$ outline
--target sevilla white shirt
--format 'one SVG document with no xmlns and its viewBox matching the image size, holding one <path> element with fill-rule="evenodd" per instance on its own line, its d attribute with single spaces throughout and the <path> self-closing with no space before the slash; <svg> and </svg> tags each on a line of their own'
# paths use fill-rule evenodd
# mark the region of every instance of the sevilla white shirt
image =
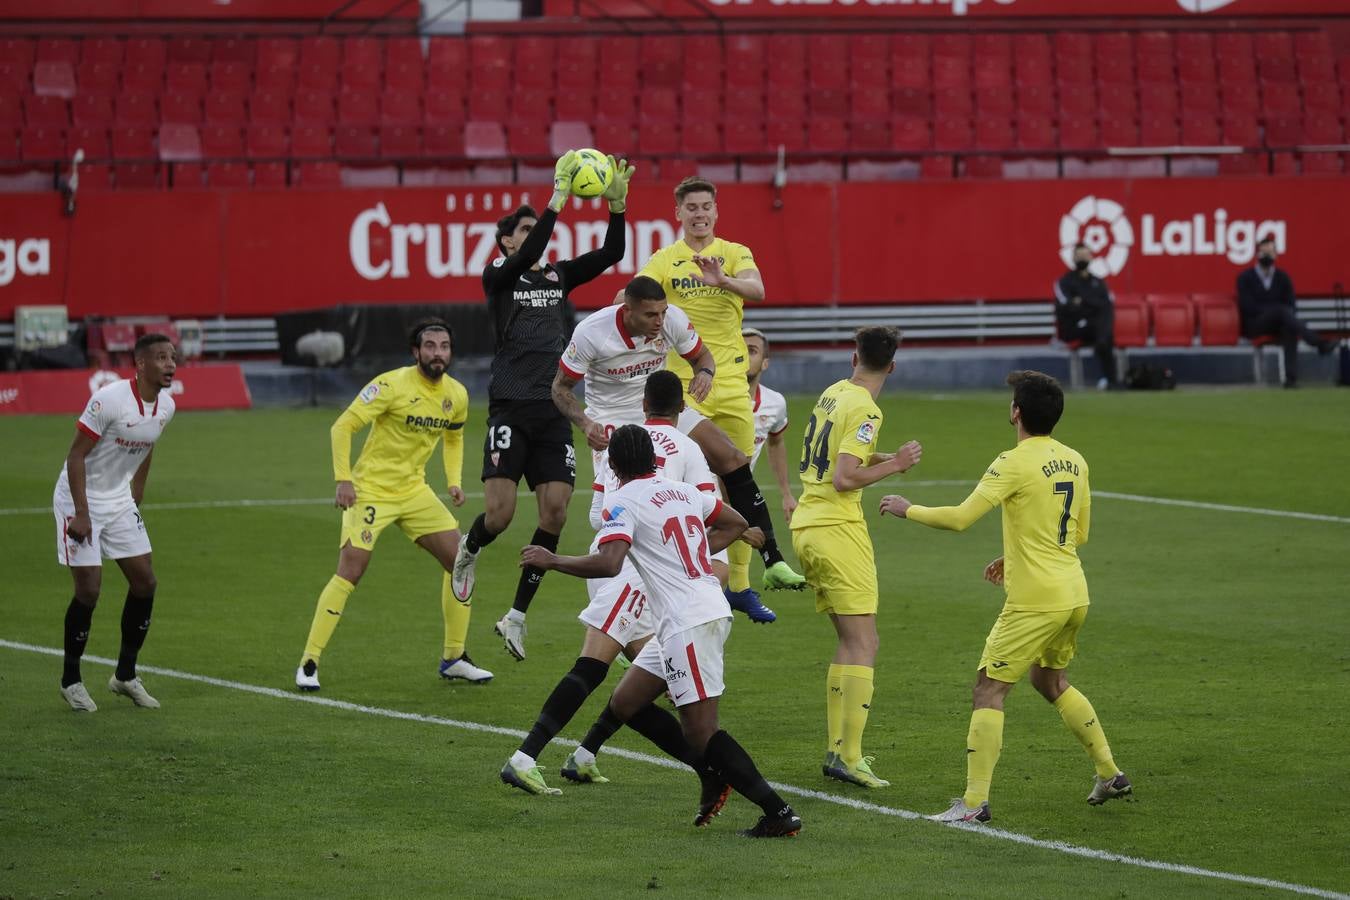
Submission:
<svg viewBox="0 0 1350 900">
<path fill-rule="evenodd" d="M 788 412 L 786 400 L 782 394 L 758 384 L 752 402 L 752 409 L 755 426 L 754 447 L 751 464 L 752 469 L 757 462 L 769 436 L 781 434 L 788 425 Z"/>
<path fill-rule="evenodd" d="M 136 471 L 150 452 L 175 412 L 175 405 L 169 391 L 161 391 L 154 402 L 147 404 L 141 399 L 133 379 L 115 381 L 92 394 L 77 422 L 78 429 L 97 442 L 85 458 L 86 495 L 91 513 L 113 513 L 133 504 L 131 483 Z M 57 496 L 70 497 L 68 473 L 64 464 L 57 483 Z"/>
<path fill-rule="evenodd" d="M 621 539 L 632 545 L 628 555 L 645 583 L 650 603 L 657 616 L 657 639 L 663 642 L 671 636 L 708 622 L 731 617 L 731 610 L 712 570 L 706 525 L 718 516 L 723 502 L 713 494 L 700 492 L 690 485 L 665 479 L 656 474 L 636 479 L 607 494 L 598 545 Z"/>
<path fill-rule="evenodd" d="M 691 484 L 701 492 L 717 492 L 717 483 L 698 444 L 681 432 L 675 424 L 649 419 L 644 426 L 651 436 L 654 445 L 658 473 L 663 479 Z M 592 527 L 599 531 L 601 527 L 604 494 L 619 489 L 620 483 L 609 464 L 608 450 L 597 453 L 590 520 Z"/>
<path fill-rule="evenodd" d="M 574 379 L 584 379 L 586 412 L 591 419 L 606 425 L 639 424 L 645 419 L 642 404 L 646 380 L 651 373 L 665 368 L 668 351 L 673 350 L 691 362 L 702 353 L 703 344 L 684 311 L 673 305 L 668 307 L 661 332 L 651 340 L 628 333 L 623 320 L 624 306 L 619 306 L 600 310 L 583 319 L 576 327 L 569 345 L 559 361 L 560 368 Z"/>
</svg>

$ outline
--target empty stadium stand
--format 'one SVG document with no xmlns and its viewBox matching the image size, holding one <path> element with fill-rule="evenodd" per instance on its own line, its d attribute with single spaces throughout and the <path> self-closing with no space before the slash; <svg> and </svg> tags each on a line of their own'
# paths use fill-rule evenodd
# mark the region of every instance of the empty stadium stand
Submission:
<svg viewBox="0 0 1350 900">
<path fill-rule="evenodd" d="M 1028 177 L 1162 173 L 1183 154 L 1186 174 L 1341 174 L 1350 151 L 1344 130 L 1350 113 L 1350 55 L 1339 56 L 1327 31 L 1312 27 L 1297 30 L 980 32 L 743 32 L 586 36 L 471 34 L 467 36 L 179 36 L 0 38 L 0 166 L 7 172 L 47 172 L 82 147 L 88 164 L 82 187 L 251 187 L 341 183 L 347 170 L 381 166 L 387 183 L 397 183 L 407 169 L 432 170 L 440 183 L 497 183 L 546 162 L 559 145 L 587 141 L 646 160 L 695 160 L 745 168 L 772 160 L 780 147 L 817 177 Z"/>
</svg>

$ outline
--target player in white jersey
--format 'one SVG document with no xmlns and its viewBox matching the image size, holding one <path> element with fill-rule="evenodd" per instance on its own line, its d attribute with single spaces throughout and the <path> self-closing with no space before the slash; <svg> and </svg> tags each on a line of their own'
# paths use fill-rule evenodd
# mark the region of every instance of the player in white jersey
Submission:
<svg viewBox="0 0 1350 900">
<path fill-rule="evenodd" d="M 747 378 L 754 425 L 754 451 L 751 461 L 752 470 L 767 445 L 770 465 L 778 485 L 785 521 L 789 523 L 797 502 L 788 480 L 787 456 L 784 433 L 788 425 L 787 403 L 783 395 L 761 384 L 761 374 L 768 365 L 769 341 L 758 329 L 746 328 L 741 331 L 747 348 Z M 762 603 L 759 593 L 752 588 L 749 579 L 749 554 L 741 547 L 733 546 L 730 553 L 729 582 L 726 594 L 731 608 L 742 610 L 755 622 L 773 622 L 776 618 L 775 612 Z"/>
<path fill-rule="evenodd" d="M 645 584 L 629 559 L 616 577 L 587 579 L 589 603 L 577 618 L 587 627 L 580 656 L 549 697 L 529 733 L 502 770 L 504 782 L 535 794 L 557 794 L 558 790 L 548 787 L 537 765 L 538 756 L 606 677 L 610 666 L 622 651 L 631 661 L 656 630 Z M 692 484 L 700 492 L 715 493 L 716 481 L 696 444 L 678 430 L 677 421 L 684 406 L 682 383 L 673 372 L 657 371 L 647 379 L 642 402 L 647 418 L 642 427 L 649 433 L 656 453 L 657 467 L 664 479 Z M 587 733 L 586 740 L 568 757 L 560 772 L 563 777 L 579 783 L 605 783 L 594 760 L 599 748 L 623 723 L 604 715 Z M 603 523 L 604 496 L 621 486 L 608 463 L 607 451 L 601 451 L 602 465 L 596 470 L 590 520 L 598 534 L 589 551 L 595 553 Z M 725 550 L 720 563 L 713 562 L 725 576 Z"/>
<path fill-rule="evenodd" d="M 62 695 L 74 710 L 93 712 L 97 707 L 81 680 L 80 665 L 101 588 L 103 558 L 114 559 L 129 583 L 121 620 L 122 637 L 116 670 L 109 682 L 110 691 L 130 698 L 137 707 L 159 708 L 136 674 L 136 660 L 149 628 L 156 584 L 151 562 L 151 546 L 140 511 L 155 444 L 176 408 L 169 391 L 176 368 L 175 349 L 168 336 L 147 333 L 137 340 L 134 350 L 136 373 L 131 379 L 117 381 L 94 392 L 77 422 L 76 433 L 53 493 L 57 561 L 71 570 L 75 592 L 65 614 Z"/>
<path fill-rule="evenodd" d="M 640 386 L 651 373 L 665 368 L 660 352 L 672 349 L 691 361 L 694 373 L 687 392 L 697 401 L 708 396 L 715 373 L 715 360 L 689 324 L 684 311 L 669 305 L 660 282 L 641 275 L 630 282 L 622 292 L 623 302 L 613 309 L 598 311 L 579 323 L 559 364 L 551 392 L 556 406 L 585 434 L 596 461 L 616 426 L 641 423 Z M 806 581 L 788 566 L 777 546 L 767 509 L 752 474 L 750 458 L 738 449 L 720 427 L 690 408 L 680 417 L 680 429 L 699 445 L 712 471 L 722 479 L 730 504 L 766 536 L 761 552 L 765 567 L 765 589 L 801 589 Z M 575 386 L 585 379 L 585 409 L 575 396 Z"/>
<path fill-rule="evenodd" d="M 521 563 L 585 578 L 613 577 L 630 556 L 648 589 L 648 601 L 656 613 L 656 636 L 644 646 L 610 698 L 609 706 L 614 715 L 678 759 L 699 769 L 704 784 L 695 826 L 707 825 L 719 811 L 731 787 L 761 807 L 764 813 L 755 826 L 742 833 L 754 837 L 793 836 L 801 830 L 801 820 L 764 779 L 745 750 L 717 722 L 718 697 L 723 693 L 722 651 L 731 626 L 731 613 L 712 570 L 710 557 L 743 534 L 748 523 L 713 495 L 700 492 L 688 484 L 662 479 L 657 473 L 656 453 L 650 434 L 640 426 L 626 425 L 614 431 L 609 444 L 610 464 L 622 486 L 607 494 L 597 551 L 585 557 L 561 557 L 539 546 L 526 546 Z M 651 702 L 668 690 L 680 714 L 679 722 Z"/>
</svg>

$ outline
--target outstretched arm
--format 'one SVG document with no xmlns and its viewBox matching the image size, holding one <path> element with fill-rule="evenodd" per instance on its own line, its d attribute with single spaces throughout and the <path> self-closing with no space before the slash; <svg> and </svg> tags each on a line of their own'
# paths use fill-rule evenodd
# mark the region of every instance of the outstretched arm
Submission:
<svg viewBox="0 0 1350 900">
<path fill-rule="evenodd" d="M 624 212 L 611 212 L 604 242 L 600 248 L 581 255 L 572 260 L 559 262 L 557 266 L 563 277 L 563 283 L 570 289 L 592 280 L 623 259 L 626 249 L 626 233 Z"/>
<path fill-rule="evenodd" d="M 961 532 L 965 530 L 994 508 L 994 504 L 977 492 L 971 493 L 960 506 L 928 507 L 911 504 L 905 497 L 890 494 L 881 501 L 880 510 L 883 516 L 888 513 L 901 518 L 906 518 L 934 528 Z"/>
<path fill-rule="evenodd" d="M 596 553 L 582 557 L 557 555 L 541 547 L 530 545 L 522 549 L 520 566 L 524 568 L 531 566 L 546 570 L 553 570 L 583 578 L 607 578 L 616 576 L 621 570 L 623 562 L 631 547 L 626 539 L 613 539 L 602 542 Z"/>
</svg>

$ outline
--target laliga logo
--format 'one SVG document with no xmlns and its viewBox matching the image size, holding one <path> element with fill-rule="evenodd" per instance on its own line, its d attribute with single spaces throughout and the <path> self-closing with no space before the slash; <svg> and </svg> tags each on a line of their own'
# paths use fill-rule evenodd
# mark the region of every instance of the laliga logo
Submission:
<svg viewBox="0 0 1350 900">
<path fill-rule="evenodd" d="M 1139 250 L 1143 256 L 1222 256 L 1235 265 L 1246 265 L 1254 259 L 1257 240 L 1268 235 L 1275 239 L 1277 252 L 1286 252 L 1288 223 L 1280 219 L 1230 219 L 1227 209 L 1219 208 L 1207 214 L 1198 212 L 1186 218 L 1163 220 L 1151 213 L 1141 215 Z M 1099 278 L 1117 275 L 1123 270 L 1135 245 L 1135 230 L 1121 205 L 1109 199 L 1087 196 L 1081 200 L 1060 220 L 1060 258 L 1069 269 L 1073 267 L 1073 247 L 1080 242 L 1090 248 L 1095 256 L 1088 270 Z"/>
<path fill-rule="evenodd" d="M 1089 268 L 1092 274 L 1100 278 L 1118 274 L 1128 261 L 1130 250 L 1134 243 L 1134 231 L 1121 205 L 1112 200 L 1088 196 L 1079 201 L 1061 220 L 1060 227 L 1061 258 L 1067 268 L 1073 268 L 1073 249 L 1080 241 L 1093 251 L 1094 258 Z"/>
</svg>

